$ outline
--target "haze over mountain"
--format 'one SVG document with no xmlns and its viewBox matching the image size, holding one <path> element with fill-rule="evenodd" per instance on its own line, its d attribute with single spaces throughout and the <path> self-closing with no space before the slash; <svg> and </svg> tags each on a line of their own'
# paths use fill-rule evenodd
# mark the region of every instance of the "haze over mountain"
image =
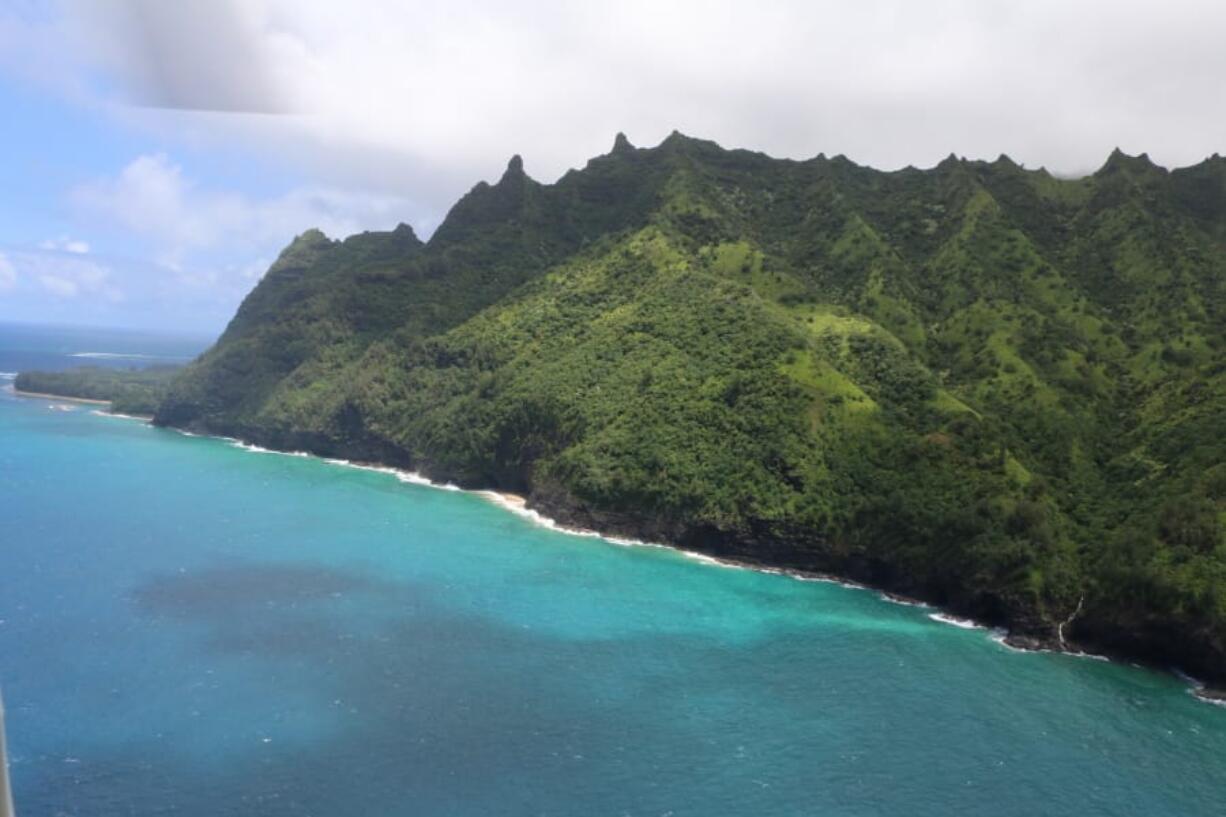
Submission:
<svg viewBox="0 0 1226 817">
<path fill-rule="evenodd" d="M 533 181 L 516 155 L 496 184 L 480 183 L 461 199 L 426 244 L 408 226 L 334 240 L 313 229 L 295 238 L 244 302 L 218 342 L 176 380 L 157 412 L 156 423 L 240 437 L 263 445 L 415 468 L 436 479 L 525 493 L 533 506 L 571 523 L 758 563 L 827 571 L 930 600 L 1012 630 L 1019 644 L 1094 648 L 1181 668 L 1217 682 L 1226 679 L 1226 161 L 1217 156 L 1176 171 L 1116 150 L 1092 176 L 1069 180 L 1021 167 L 1003 155 L 991 162 L 948 158 L 932 169 L 880 172 L 839 157 L 781 160 L 674 133 L 656 148 L 637 149 L 620 133 L 611 151 L 548 185 Z"/>
</svg>

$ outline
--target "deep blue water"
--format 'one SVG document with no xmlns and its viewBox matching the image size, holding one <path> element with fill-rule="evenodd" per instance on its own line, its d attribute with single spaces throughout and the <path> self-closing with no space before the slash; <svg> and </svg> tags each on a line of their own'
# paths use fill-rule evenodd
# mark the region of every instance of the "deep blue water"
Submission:
<svg viewBox="0 0 1226 817">
<path fill-rule="evenodd" d="M 430 488 L 309 458 L 245 451 L 225 441 L 192 437 L 0 391 L 0 666 L 18 811 L 23 815 L 835 815 L 1214 815 L 1226 812 L 1226 710 L 1196 701 L 1173 676 L 1098 661 L 1009 651 L 985 633 L 935 622 L 926 609 L 894 605 L 867 591 L 705 564 L 668 550 L 622 546 L 545 529 L 479 496 Z"/>
<path fill-rule="evenodd" d="M 130 330 L 0 323 L 0 376 L 27 370 L 60 370 L 82 366 L 101 366 L 123 368 L 139 368 L 151 365 L 185 364 L 211 344 L 213 339 L 191 335 L 170 335 Z"/>
</svg>

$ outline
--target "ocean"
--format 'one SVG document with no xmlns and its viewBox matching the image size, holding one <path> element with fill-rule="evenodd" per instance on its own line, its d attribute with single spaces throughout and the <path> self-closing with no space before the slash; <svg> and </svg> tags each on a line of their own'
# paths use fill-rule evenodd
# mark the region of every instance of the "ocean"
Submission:
<svg viewBox="0 0 1226 817">
<path fill-rule="evenodd" d="M 64 326 L 49 326 L 0 323 L 0 376 L 11 375 L 24 370 L 60 370 L 83 366 L 100 366 L 120 368 L 183 364 L 188 362 L 208 346 L 213 339 L 190 335 L 168 335 L 142 331 Z"/>
<path fill-rule="evenodd" d="M 1173 675 L 1093 659 L 1011 651 L 985 630 L 941 622 L 930 609 L 893 603 L 868 590 L 722 566 L 672 551 L 559 532 L 486 496 L 418 484 L 407 476 L 254 449 L 100 414 L 88 405 L 51 411 L 55 401 L 17 397 L 0 389 L 0 680 L 6 705 L 12 782 L 19 815 L 758 815 L 1214 815 L 1226 812 L 1226 709 L 1201 702 Z M 77 364 L 79 353 L 189 357 L 206 343 L 146 336 L 123 344 L 90 330 L 0 330 L 0 370 Z"/>
</svg>

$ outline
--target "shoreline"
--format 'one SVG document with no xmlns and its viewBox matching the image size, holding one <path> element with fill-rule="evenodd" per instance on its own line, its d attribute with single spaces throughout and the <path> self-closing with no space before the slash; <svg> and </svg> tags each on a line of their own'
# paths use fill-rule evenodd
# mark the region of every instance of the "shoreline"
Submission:
<svg viewBox="0 0 1226 817">
<path fill-rule="evenodd" d="M 449 483 L 439 483 L 419 473 L 379 464 L 324 457 L 304 451 L 281 451 L 241 441 L 236 438 L 214 435 L 202 435 L 224 440 L 245 451 L 320 459 L 329 464 L 391 475 L 406 483 L 442 490 L 457 491 L 481 497 L 544 528 L 567 535 L 599 539 L 618 547 L 639 547 L 667 549 L 691 561 L 711 566 L 787 577 L 797 581 L 826 583 L 871 593 L 887 603 L 921 609 L 933 622 L 966 630 L 982 631 L 988 639 L 1010 652 L 1022 654 L 1051 654 L 1108 663 L 1172 675 L 1186 684 L 1186 691 L 1200 702 L 1226 708 L 1226 690 L 1214 688 L 1174 667 L 1139 664 L 1124 657 L 1093 653 L 1055 642 L 1048 644 L 1026 636 L 1016 637 L 1006 628 L 996 627 L 972 618 L 962 617 L 927 601 L 863 583 L 836 574 L 781 567 L 706 554 L 675 545 L 623 537 L 588 528 L 567 526 L 533 508 L 523 495 L 486 488 L 468 489 Z M 172 427 L 165 427 L 173 431 L 193 436 L 201 435 Z"/>
<path fill-rule="evenodd" d="M 6 389 L 16 396 L 22 398 L 70 402 L 84 405 L 111 406 L 113 401 L 109 400 L 75 397 L 50 393 L 23 391 L 10 386 Z M 91 413 L 125 419 L 136 420 L 152 424 L 153 415 L 135 415 L 112 411 L 108 409 L 96 409 Z"/>
<path fill-rule="evenodd" d="M 45 399 L 73 402 L 84 404 L 99 405 L 105 405 L 109 406 L 114 401 L 91 398 L 76 397 L 72 396 L 49 393 L 33 392 L 21 390 L 14 387 L 12 390 L 15 395 L 26 398 Z"/>
<path fill-rule="evenodd" d="M 488 488 L 464 488 L 450 482 L 439 482 L 419 472 L 378 463 L 332 457 L 303 450 L 279 450 L 218 433 L 191 431 L 173 426 L 156 426 L 150 418 L 98 411 L 100 415 L 143 422 L 184 436 L 214 438 L 247 452 L 316 459 L 327 464 L 390 475 L 405 483 L 442 490 L 468 493 L 482 498 L 541 527 L 568 535 L 599 539 L 617 547 L 642 547 L 668 549 L 689 560 L 712 566 L 785 576 L 799 581 L 829 583 L 872 593 L 885 602 L 927 610 L 927 618 L 939 624 L 984 632 L 989 640 L 1014 653 L 1062 655 L 1129 666 L 1175 676 L 1187 685 L 1187 692 L 1200 702 L 1226 708 L 1226 689 L 1214 687 L 1171 666 L 1139 663 L 1125 655 L 1090 653 L 1075 645 L 1043 640 L 1027 635 L 1015 635 L 1007 628 L 991 625 L 927 601 L 832 573 L 777 566 L 764 562 L 716 556 L 661 542 L 655 542 L 603 532 L 592 528 L 566 525 L 532 507 L 530 496 Z"/>
</svg>

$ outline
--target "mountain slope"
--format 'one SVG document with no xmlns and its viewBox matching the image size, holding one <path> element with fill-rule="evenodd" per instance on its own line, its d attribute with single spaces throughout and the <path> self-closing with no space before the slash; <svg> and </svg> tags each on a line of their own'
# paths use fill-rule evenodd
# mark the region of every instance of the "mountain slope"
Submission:
<svg viewBox="0 0 1226 817">
<path fill-rule="evenodd" d="M 457 483 L 524 491 L 532 504 L 569 521 L 762 563 L 834 572 L 928 599 L 1012 629 L 1026 643 L 1102 648 L 1226 681 L 1226 166 L 1219 157 L 1173 173 L 1117 151 L 1093 176 L 1067 181 L 999 159 L 990 163 L 949 158 L 932 170 L 873 171 L 839 157 L 787 162 L 674 134 L 654 149 L 635 149 L 620 134 L 612 152 L 546 186 L 530 180 L 517 156 L 497 184 L 474 187 L 424 246 L 406 228 L 331 242 L 315 232 L 297 238 L 243 305 L 219 342 L 176 381 L 156 422 L 239 436 L 270 445 L 405 465 Z"/>
</svg>

